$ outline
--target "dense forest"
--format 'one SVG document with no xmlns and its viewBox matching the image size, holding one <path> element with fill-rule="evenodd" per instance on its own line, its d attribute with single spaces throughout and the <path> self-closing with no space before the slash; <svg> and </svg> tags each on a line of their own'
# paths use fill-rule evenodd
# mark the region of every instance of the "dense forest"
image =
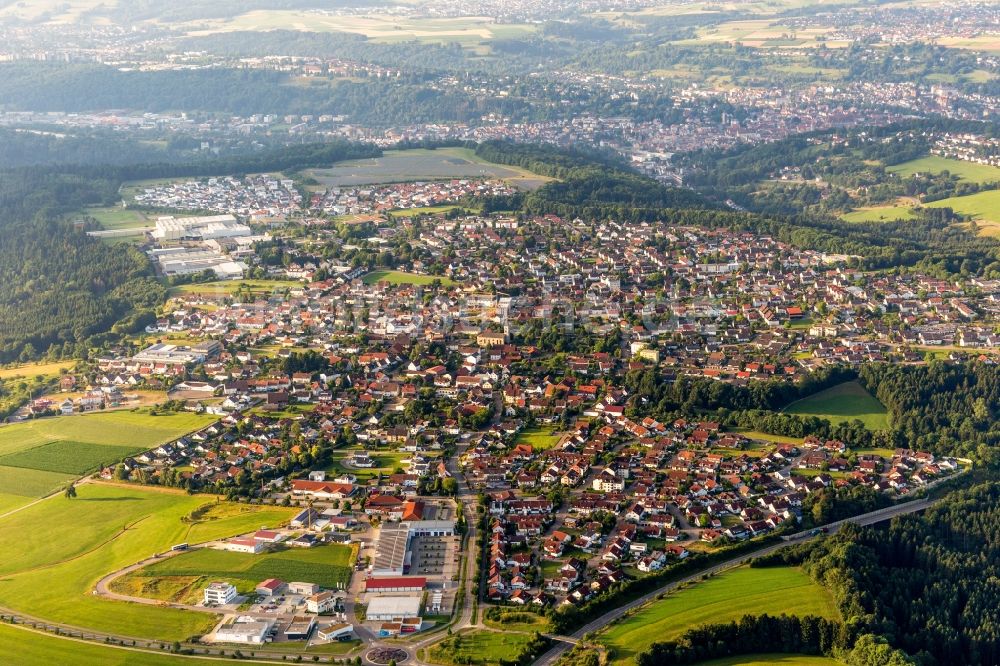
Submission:
<svg viewBox="0 0 1000 666">
<path fill-rule="evenodd" d="M 29 360 L 41 353 L 49 353 L 70 356 L 84 351 L 73 346 L 87 340 L 94 342 L 97 335 L 106 332 L 121 320 L 139 321 L 134 315 L 157 306 L 164 296 L 163 287 L 154 281 L 148 259 L 137 249 L 130 247 L 111 247 L 87 236 L 64 222 L 46 221 L 4 230 L 4 241 L 0 246 L 0 361 Z"/>
<path fill-rule="evenodd" d="M 210 139 L 208 149 L 203 148 L 203 139 L 181 131 L 163 135 L 157 132 L 124 136 L 119 132 L 97 129 L 66 132 L 66 128 L 54 126 L 50 129 L 25 130 L 0 128 L 0 163 L 6 169 L 33 166 L 103 165 L 108 166 L 211 163 L 213 168 L 224 168 L 227 160 L 236 157 L 242 158 L 233 164 L 243 168 L 245 156 L 256 154 L 269 163 L 277 159 L 276 153 L 281 153 L 281 158 L 290 161 L 306 157 L 310 163 L 322 157 L 316 151 L 337 151 L 346 146 L 357 151 L 356 157 L 370 157 L 378 153 L 375 149 L 337 141 L 319 146 L 315 144 L 287 145 L 288 137 L 284 135 L 247 137 L 215 136 Z M 331 159 L 342 159 L 337 152 L 330 154 Z"/>
<path fill-rule="evenodd" d="M 115 248 L 90 237 L 62 217 L 86 205 L 106 202 L 115 196 L 117 183 L 101 178 L 59 173 L 39 173 L 35 170 L 14 170 L 0 175 L 0 233 L 4 234 L 0 248 L 0 362 L 32 359 L 44 354 L 52 356 L 86 356 L 87 342 L 108 331 L 119 321 L 127 327 L 137 313 L 155 306 L 162 300 L 165 291 L 152 277 L 152 269 L 145 255 L 134 248 Z"/>
<path fill-rule="evenodd" d="M 7 168 L 61 164 L 125 164 L 139 162 L 153 162 L 169 159 L 173 152 L 128 139 L 96 133 L 90 136 L 60 136 L 55 133 L 33 132 L 4 129 L 0 129 L 0 164 Z"/>
<path fill-rule="evenodd" d="M 934 363 L 924 366 L 907 366 L 891 364 L 875 364 L 862 366 L 859 378 L 862 384 L 887 407 L 892 425 L 892 434 L 895 445 L 928 450 L 938 454 L 971 456 L 994 467 L 1000 462 L 1000 430 L 996 410 L 1000 402 L 1000 368 L 992 364 L 971 362 L 964 365 Z"/>
<path fill-rule="evenodd" d="M 666 422 L 679 415 L 695 412 L 711 413 L 724 423 L 749 429 L 796 437 L 808 435 L 838 439 L 855 447 L 878 446 L 922 449 L 938 454 L 973 458 L 990 467 L 1000 466 L 1000 431 L 996 410 L 1000 400 L 1000 366 L 975 362 L 959 365 L 936 362 L 927 365 L 867 364 L 857 371 L 844 367 L 827 367 L 793 382 L 785 380 L 761 381 L 741 386 L 705 379 L 686 377 L 671 378 L 651 370 L 632 371 L 626 377 L 625 384 L 636 402 L 643 402 L 642 412 Z M 855 378 L 884 405 L 889 413 L 890 429 L 885 432 L 871 432 L 859 422 L 841 423 L 835 426 L 817 417 L 779 413 L 780 409 L 798 399 Z"/>
<path fill-rule="evenodd" d="M 990 481 L 955 491 L 925 512 L 894 518 L 887 528 L 847 526 L 829 539 L 779 551 L 755 562 L 755 566 L 802 565 L 811 576 L 831 590 L 849 629 L 858 634 L 874 634 L 884 637 L 893 646 L 910 654 L 921 664 L 996 664 L 1000 658 L 1000 631 L 996 611 L 1000 598 L 1000 483 Z"/>
<path fill-rule="evenodd" d="M 636 666 L 667 666 L 677 664 L 692 664 L 715 658 L 732 655 L 776 652 L 815 655 L 832 653 L 836 649 L 843 649 L 849 645 L 850 637 L 844 626 L 840 623 L 812 616 L 787 616 L 773 617 L 766 614 L 758 616 L 747 615 L 735 622 L 697 627 L 687 630 L 679 640 L 653 644 L 649 650 L 639 654 L 635 659 Z"/>
<path fill-rule="evenodd" d="M 481 144 L 476 155 L 497 163 L 523 167 L 539 174 L 558 178 L 525 196 L 517 198 L 520 212 L 529 215 L 555 214 L 565 217 L 580 217 L 584 219 L 614 219 L 626 222 L 662 220 L 669 210 L 680 208 L 699 208 L 709 206 L 704 199 L 692 191 L 668 186 L 629 170 L 622 160 L 605 154 L 575 149 L 563 149 L 550 146 L 495 141 Z"/>
<path fill-rule="evenodd" d="M 779 380 L 754 382 L 746 386 L 693 377 L 668 377 L 651 369 L 632 371 L 626 376 L 625 384 L 634 398 L 625 412 L 631 416 L 650 415 L 665 422 L 694 413 L 711 414 L 721 422 L 733 426 L 794 437 L 812 435 L 822 438 L 837 439 L 857 448 L 887 443 L 889 434 L 871 432 L 859 421 L 840 423 L 836 425 L 814 416 L 803 416 L 781 413 L 780 409 L 792 402 L 857 377 L 856 371 L 846 367 L 828 366 L 795 381 Z"/>
</svg>

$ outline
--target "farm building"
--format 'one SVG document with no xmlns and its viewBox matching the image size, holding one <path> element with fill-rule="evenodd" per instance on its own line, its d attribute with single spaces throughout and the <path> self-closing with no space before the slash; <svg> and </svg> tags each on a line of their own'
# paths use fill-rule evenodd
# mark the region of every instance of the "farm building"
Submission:
<svg viewBox="0 0 1000 666">
<path fill-rule="evenodd" d="M 355 488 L 352 484 L 321 481 L 313 481 L 300 479 L 292 480 L 291 490 L 294 496 L 309 496 L 319 499 L 327 500 L 348 498 L 355 492 Z"/>
<path fill-rule="evenodd" d="M 278 543 L 284 539 L 284 535 L 279 532 L 271 530 L 266 530 L 262 529 L 257 531 L 254 535 L 254 539 L 266 543 Z"/>
<path fill-rule="evenodd" d="M 320 590 L 320 586 L 314 583 L 308 582 L 292 582 L 288 583 L 288 592 L 294 594 L 306 595 L 306 596 L 318 593 Z"/>
<path fill-rule="evenodd" d="M 233 538 L 223 544 L 223 549 L 228 551 L 255 554 L 261 553 L 265 548 L 265 543 L 252 538 Z"/>
<path fill-rule="evenodd" d="M 277 579 L 267 579 L 256 586 L 255 591 L 260 595 L 269 597 L 274 596 L 282 592 L 286 586 L 284 582 Z"/>
<path fill-rule="evenodd" d="M 304 509 L 291 519 L 289 525 L 294 528 L 311 527 L 320 517 L 320 513 L 311 507 Z"/>
</svg>

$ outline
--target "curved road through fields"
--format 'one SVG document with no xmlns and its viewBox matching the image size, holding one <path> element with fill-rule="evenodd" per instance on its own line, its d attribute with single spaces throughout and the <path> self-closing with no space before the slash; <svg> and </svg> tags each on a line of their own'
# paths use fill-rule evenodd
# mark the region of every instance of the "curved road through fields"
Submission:
<svg viewBox="0 0 1000 666">
<path fill-rule="evenodd" d="M 660 595 L 686 583 L 735 567 L 752 559 L 803 541 L 812 535 L 808 531 L 785 537 L 785 541 L 761 547 L 717 564 L 708 566 L 681 579 L 663 585 L 636 599 L 606 613 L 581 627 L 568 636 L 549 636 L 557 643 L 534 663 L 538 666 L 548 666 L 554 663 L 585 635 L 601 628 Z M 448 469 L 458 483 L 457 499 L 463 502 L 463 509 L 468 527 L 464 559 L 464 577 L 461 582 L 461 612 L 449 626 L 454 631 L 479 626 L 478 618 L 473 623 L 476 601 L 473 587 L 481 572 L 475 570 L 477 526 L 477 496 L 468 485 L 456 462 L 457 454 L 448 461 Z M 160 652 L 170 645 L 165 641 L 113 634 L 46 620 L 0 607 L 0 620 L 46 632 L 59 634 L 62 638 L 123 645 L 134 649 Z M 404 663 L 424 666 L 417 656 L 417 651 L 445 638 L 443 632 L 438 630 L 418 641 L 380 641 L 366 629 L 358 625 L 358 633 L 364 643 L 360 651 L 365 664 L 371 664 L 364 656 L 372 647 L 389 646 L 405 649 L 411 657 Z M 848 522 L 864 526 L 884 521 L 893 517 L 923 510 L 934 504 L 932 500 L 924 499 L 901 504 L 831 524 L 826 527 L 831 534 Z M 95 594 L 125 601 L 165 605 L 160 601 L 128 597 L 111 592 L 109 585 L 112 580 L 142 566 L 178 554 L 167 553 L 143 561 L 105 576 L 96 584 Z M 345 656 L 291 651 L 273 652 L 266 646 L 245 646 L 244 653 L 253 652 L 259 658 L 284 661 L 299 655 L 325 662 Z M 184 645 L 194 651 L 194 656 L 218 657 L 235 649 L 231 646 L 217 648 L 204 645 Z M 212 613 L 214 609 L 168 604 L 175 607 Z"/>
</svg>

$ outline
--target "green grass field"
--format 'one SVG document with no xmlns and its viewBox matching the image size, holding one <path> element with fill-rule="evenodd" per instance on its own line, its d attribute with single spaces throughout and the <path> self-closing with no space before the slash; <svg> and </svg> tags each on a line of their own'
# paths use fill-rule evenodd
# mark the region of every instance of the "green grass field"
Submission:
<svg viewBox="0 0 1000 666">
<path fill-rule="evenodd" d="M 827 475 L 834 479 L 846 479 L 850 477 L 850 472 L 834 471 L 821 472 L 820 470 L 807 468 L 792 468 L 789 473 L 797 476 L 809 478 L 813 478 L 822 473 Z"/>
<path fill-rule="evenodd" d="M 0 623 L 0 663 L 22 666 L 51 666 L 70 663 L 76 666 L 175 666 L 193 665 L 197 666 L 218 665 L 218 660 L 187 657 L 134 650 L 62 638 Z"/>
<path fill-rule="evenodd" d="M 154 220 L 137 210 L 119 207 L 93 207 L 84 209 L 84 214 L 97 219 L 105 230 L 113 230 L 149 227 L 156 225 Z"/>
<path fill-rule="evenodd" d="M 531 639 L 531 634 L 525 633 L 500 632 L 484 630 L 476 630 L 459 633 L 431 646 L 428 650 L 428 662 L 445 666 L 452 666 L 458 664 L 475 664 L 479 666 L 498 666 L 501 659 L 511 659 L 522 651 Z"/>
<path fill-rule="evenodd" d="M 888 459 L 892 459 L 894 455 L 894 451 L 892 449 L 884 448 L 858 448 L 851 451 L 859 455 L 876 455 Z"/>
<path fill-rule="evenodd" d="M 397 218 L 409 218 L 421 215 L 433 215 L 445 213 L 458 208 L 477 211 L 481 208 L 474 206 L 442 205 L 437 206 L 427 206 L 425 207 L 394 209 L 388 212 Z"/>
<path fill-rule="evenodd" d="M 49 418 L 30 421 L 0 427 L 0 455 L 5 455 L 58 440 L 63 440 L 139 448 L 156 446 L 213 422 L 215 417 L 186 413 L 152 416 L 145 410 L 100 412 L 91 414 Z"/>
<path fill-rule="evenodd" d="M 0 493 L 0 516 L 19 507 L 23 506 L 30 502 L 33 498 L 30 496 L 24 496 L 11 493 Z"/>
<path fill-rule="evenodd" d="M 545 632 L 550 630 L 550 622 L 543 616 L 535 613 L 519 611 L 515 609 L 509 609 L 503 613 L 501 617 L 496 619 L 489 619 L 484 617 L 483 622 L 486 626 L 505 631 L 522 632 Z"/>
<path fill-rule="evenodd" d="M 75 365 L 76 361 L 62 361 L 45 363 L 30 364 L 0 368 L 0 380 L 7 380 L 22 377 L 33 378 L 37 376 L 55 376 L 61 374 L 61 370 L 71 370 Z"/>
<path fill-rule="evenodd" d="M 754 569 L 742 567 L 696 584 L 648 605 L 631 615 L 611 625 L 598 635 L 596 640 L 615 652 L 611 664 L 620 665 L 631 664 L 637 654 L 644 651 L 654 642 L 675 639 L 688 629 L 706 624 L 736 620 L 747 614 L 757 615 L 764 614 L 813 615 L 833 619 L 839 616 L 830 593 L 814 582 L 798 568 L 784 567 Z"/>
<path fill-rule="evenodd" d="M 252 590 L 258 583 L 268 578 L 277 578 L 287 582 L 292 581 L 312 582 L 327 588 L 337 588 L 348 584 L 352 569 L 352 550 L 350 546 L 327 545 L 310 548 L 286 548 L 257 555 L 209 549 L 199 549 L 162 561 L 137 572 L 149 577 L 176 576 L 202 576 L 208 579 L 229 581 L 245 592 Z"/>
<path fill-rule="evenodd" d="M 12 498 L 17 497 L 25 498 L 22 504 L 32 499 L 42 497 L 62 488 L 75 479 L 79 475 L 56 472 L 15 467 L 0 466 L 0 492 Z"/>
<path fill-rule="evenodd" d="M 0 466 L 18 467 L 46 471 L 80 475 L 99 469 L 101 465 L 118 461 L 136 452 L 136 446 L 126 446 L 106 445 L 66 440 L 58 440 L 53 442 L 0 457 Z"/>
<path fill-rule="evenodd" d="M 527 428 L 518 433 L 515 444 L 527 444 L 532 446 L 536 452 L 546 450 L 555 446 L 562 437 L 549 428 Z"/>
<path fill-rule="evenodd" d="M 846 382 L 790 404 L 782 410 L 787 413 L 808 416 L 815 416 L 828 420 L 834 424 L 859 419 L 871 430 L 884 430 L 889 427 L 888 416 L 884 406 L 861 386 L 856 382 Z"/>
<path fill-rule="evenodd" d="M 42 497 L 61 488 L 75 478 L 98 469 L 99 465 L 115 463 L 125 457 L 167 442 L 212 422 L 215 418 L 191 413 L 150 416 L 146 410 L 128 411 L 122 410 L 33 420 L 0 427 L 0 494 L 30 498 Z"/>
<path fill-rule="evenodd" d="M 996 224 L 1000 224 L 1000 190 L 988 190 L 970 195 L 958 197 L 952 197 L 924 204 L 929 208 L 938 208 L 947 207 L 951 208 L 957 213 L 973 217 L 977 222 L 982 221 Z"/>
<path fill-rule="evenodd" d="M 758 440 L 780 444 L 801 444 L 802 438 L 791 437 L 771 434 L 758 431 L 753 431 L 741 428 L 734 428 L 733 431 L 753 440 Z"/>
<path fill-rule="evenodd" d="M 326 469 L 331 475 L 352 474 L 360 481 L 364 482 L 376 476 L 380 473 L 384 475 L 392 474 L 397 468 L 402 466 L 401 461 L 408 458 L 411 454 L 391 451 L 371 451 L 369 454 L 376 466 L 372 468 L 357 468 L 344 464 L 344 460 L 351 457 L 358 449 L 338 451 L 333 452 L 331 463 Z"/>
<path fill-rule="evenodd" d="M 860 208 L 841 215 L 840 218 L 845 221 L 854 223 L 867 222 L 884 222 L 900 220 L 907 220 L 916 219 L 917 215 L 913 211 L 911 206 L 882 206 L 874 207 Z"/>
<path fill-rule="evenodd" d="M 698 666 L 838 666 L 843 663 L 828 657 L 792 654 L 773 653 L 769 654 L 746 655 L 734 657 L 730 657 L 698 663 Z"/>
<path fill-rule="evenodd" d="M 442 286 L 450 286 L 456 284 L 453 280 L 440 276 L 427 275 L 391 270 L 379 270 L 367 274 L 362 277 L 363 282 L 370 285 L 381 281 L 385 281 L 394 285 L 400 285 L 404 284 L 425 286 L 431 284 L 436 280 L 440 281 Z"/>
<path fill-rule="evenodd" d="M 92 595 L 93 586 L 102 576 L 182 542 L 196 542 L 248 532 L 264 525 L 275 526 L 289 519 L 295 509 L 225 504 L 215 505 L 210 498 L 162 489 L 92 483 L 78 485 L 78 497 L 70 500 L 58 495 L 0 519 L 0 531 L 9 537 L 0 541 L 0 606 L 55 621 L 133 636 L 179 641 L 208 630 L 214 621 L 215 615 L 189 611 L 111 601 Z"/>
<path fill-rule="evenodd" d="M 930 155 L 925 157 L 912 160 L 888 167 L 887 170 L 904 178 L 920 173 L 938 174 L 947 171 L 956 176 L 961 180 L 967 182 L 983 183 L 1000 181 L 1000 168 L 987 165 L 983 165 L 961 160 L 947 158 L 934 155 Z"/>
</svg>

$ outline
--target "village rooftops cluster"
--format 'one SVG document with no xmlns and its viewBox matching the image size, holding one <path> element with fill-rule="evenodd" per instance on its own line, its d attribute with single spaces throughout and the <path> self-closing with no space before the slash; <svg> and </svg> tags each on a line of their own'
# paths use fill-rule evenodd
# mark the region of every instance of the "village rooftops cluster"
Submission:
<svg viewBox="0 0 1000 666">
<path fill-rule="evenodd" d="M 300 211 L 303 199 L 291 179 L 280 179 L 266 175 L 255 175 L 240 179 L 229 177 L 214 177 L 201 180 L 186 181 L 146 187 L 135 195 L 135 203 L 144 206 L 182 210 L 211 211 L 230 214 L 248 218 L 282 216 Z"/>
<path fill-rule="evenodd" d="M 147 330 L 218 341 L 231 350 L 229 367 L 209 366 L 211 379 L 254 378 L 250 356 L 239 350 L 271 344 L 286 349 L 313 348 L 329 355 L 331 362 L 364 356 L 360 365 L 375 367 L 390 361 L 367 353 L 384 354 L 396 336 L 445 345 L 464 356 L 465 373 L 450 368 L 434 378 L 438 389 L 496 385 L 497 377 L 484 377 L 477 369 L 531 357 L 539 350 L 535 330 L 553 325 L 598 336 L 619 335 L 630 360 L 617 368 L 628 371 L 635 364 L 659 365 L 668 373 L 711 377 L 737 383 L 778 376 L 793 376 L 825 365 L 886 360 L 921 361 L 925 350 L 953 345 L 987 351 L 999 342 L 992 328 L 1000 308 L 1000 283 L 990 280 L 946 281 L 917 274 L 868 273 L 843 267 L 845 257 L 798 250 L 770 238 L 750 234 L 657 225 L 587 224 L 548 217 L 523 222 L 503 217 L 434 218 L 413 231 L 409 245 L 419 250 L 406 268 L 428 283 L 429 258 L 448 250 L 450 257 L 439 278 L 445 286 L 362 282 L 363 272 L 332 260 L 320 266 L 307 258 L 291 263 L 277 276 L 307 280 L 322 269 L 334 277 L 293 286 L 287 294 L 261 295 L 252 300 L 195 295 L 174 299 L 174 307 Z M 102 360 L 102 370 L 153 375 L 183 372 L 170 358 L 153 358 L 153 348 L 128 360 Z M 588 351 L 569 358 L 573 370 L 604 373 L 601 359 Z M 398 229 L 388 225 L 377 231 L 391 249 Z M 370 337 L 369 350 L 343 341 L 360 333 Z M 233 361 L 239 361 L 242 372 L 232 374 Z"/>
<path fill-rule="evenodd" d="M 485 197 L 511 194 L 515 191 L 513 187 L 500 180 L 458 179 L 454 180 L 363 186 L 332 186 L 323 193 L 315 194 L 311 201 L 311 208 L 333 215 L 380 213 L 400 209 L 428 207 L 457 202 L 469 197 Z"/>
<path fill-rule="evenodd" d="M 651 574 L 687 557 L 692 550 L 716 542 L 738 542 L 798 523 L 809 494 L 852 485 L 868 486 L 879 492 L 904 494 L 955 472 L 961 467 L 955 459 L 937 459 L 930 453 L 898 449 L 888 457 L 877 454 L 851 454 L 842 442 L 807 437 L 797 444 L 764 445 L 737 433 L 723 431 L 718 423 L 681 420 L 666 425 L 647 417 L 638 422 L 606 407 L 597 418 L 582 419 L 568 429 L 553 448 L 539 451 L 502 431 L 488 431 L 467 450 L 464 461 L 469 480 L 489 496 L 487 579 L 490 598 L 517 604 L 582 603 L 623 579 Z M 550 499 L 552 488 L 561 488 L 561 507 Z"/>
</svg>

